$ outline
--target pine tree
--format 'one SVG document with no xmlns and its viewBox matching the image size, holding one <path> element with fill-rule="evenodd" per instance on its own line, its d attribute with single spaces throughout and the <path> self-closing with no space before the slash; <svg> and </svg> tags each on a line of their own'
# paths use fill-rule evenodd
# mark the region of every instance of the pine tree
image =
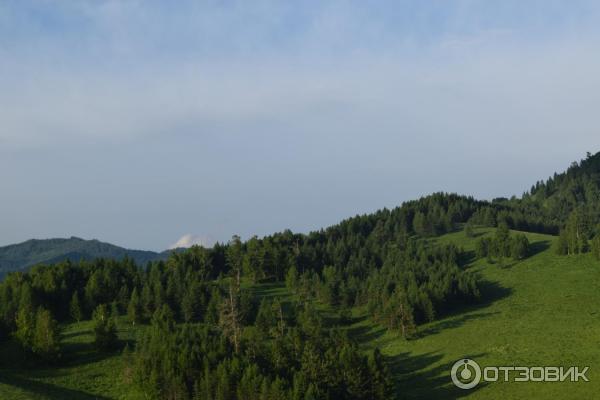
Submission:
<svg viewBox="0 0 600 400">
<path fill-rule="evenodd" d="M 408 338 L 415 334 L 416 330 L 416 325 L 414 320 L 414 316 L 412 307 L 405 301 L 401 301 L 399 305 L 398 313 L 400 326 L 402 335 L 404 338 Z"/>
<path fill-rule="evenodd" d="M 221 307 L 219 317 L 219 324 L 224 334 L 230 341 L 233 345 L 236 353 L 239 351 L 239 347 L 241 336 L 241 323 L 242 317 L 240 312 L 239 297 L 239 287 L 236 286 L 236 282 L 234 279 L 230 284 L 228 295 L 221 304 Z"/>
<path fill-rule="evenodd" d="M 143 312 L 143 320 L 147 320 L 151 318 L 156 309 L 152 292 L 151 287 L 149 282 L 146 282 L 142 289 L 140 298 Z"/>
<path fill-rule="evenodd" d="M 468 238 L 472 238 L 475 237 L 475 234 L 473 225 L 471 221 L 467 221 L 467 222 L 464 227 L 464 230 L 465 234 Z"/>
<path fill-rule="evenodd" d="M 116 326 L 114 319 L 109 314 L 107 306 L 104 304 L 100 304 L 93 313 L 93 318 L 94 342 L 96 347 L 100 350 L 108 350 L 113 349 L 116 345 L 118 340 Z"/>
<path fill-rule="evenodd" d="M 255 323 L 256 328 L 260 330 L 264 334 L 270 334 L 271 329 L 276 325 L 275 318 L 273 311 L 273 306 L 269 299 L 265 297 L 261 301 L 257 314 L 256 318 Z"/>
<path fill-rule="evenodd" d="M 33 346 L 33 340 L 35 325 L 35 316 L 33 312 L 31 305 L 22 304 L 19 308 L 16 318 L 16 330 L 14 333 L 15 338 L 23 348 L 27 350 L 31 350 Z"/>
<path fill-rule="evenodd" d="M 587 243 L 589 232 L 588 219 L 582 208 L 577 208 L 570 214 L 565 227 L 565 232 L 569 255 L 584 253 L 587 249 Z"/>
<path fill-rule="evenodd" d="M 35 354 L 46 360 L 52 360 L 58 357 L 60 353 L 60 347 L 59 342 L 60 334 L 57 321 L 52 318 L 51 312 L 42 308 L 39 308 L 36 314 L 35 330 L 33 338 L 32 349 Z"/>
<path fill-rule="evenodd" d="M 500 222 L 498 226 L 495 235 L 494 242 L 495 240 L 496 255 L 499 257 L 506 257 L 510 256 L 510 233 L 508 225 L 504 222 Z"/>
<path fill-rule="evenodd" d="M 492 246 L 491 239 L 486 237 L 483 237 L 476 241 L 476 254 L 478 258 L 484 258 L 491 254 L 491 248 Z"/>
<path fill-rule="evenodd" d="M 389 371 L 381 353 L 379 348 L 375 348 L 368 358 L 368 364 L 371 380 L 371 399 L 378 400 L 387 400 L 390 396 L 393 388 L 393 384 L 391 381 Z"/>
<path fill-rule="evenodd" d="M 415 214 L 413 221 L 413 228 L 414 232 L 418 235 L 425 236 L 427 232 L 427 219 L 425 214 L 419 211 Z"/>
<path fill-rule="evenodd" d="M 74 290 L 72 297 L 69 308 L 70 312 L 70 315 L 73 320 L 77 322 L 80 322 L 82 318 L 82 312 L 80 304 L 78 292 Z"/>
<path fill-rule="evenodd" d="M 528 254 L 529 248 L 529 242 L 527 238 L 524 234 L 518 234 L 512 238 L 511 243 L 511 257 L 515 260 L 520 260 L 526 258 Z"/>
<path fill-rule="evenodd" d="M 195 285 L 192 284 L 186 291 L 182 299 L 181 306 L 181 311 L 183 318 L 185 322 L 191 322 L 197 319 L 198 300 L 194 289 Z"/>
<path fill-rule="evenodd" d="M 127 310 L 128 320 L 134 325 L 142 321 L 142 316 L 143 312 L 141 302 L 138 293 L 137 288 L 134 288 L 131 295 Z"/>
<path fill-rule="evenodd" d="M 298 280 L 298 273 L 297 269 L 293 264 L 288 270 L 288 271 L 286 275 L 285 282 L 287 289 L 293 292 L 297 292 Z"/>
<path fill-rule="evenodd" d="M 238 288 L 240 287 L 241 283 L 241 277 L 243 258 L 243 252 L 241 240 L 239 236 L 234 235 L 231 240 L 227 249 L 226 258 L 231 273 L 236 282 L 235 283 Z"/>
</svg>

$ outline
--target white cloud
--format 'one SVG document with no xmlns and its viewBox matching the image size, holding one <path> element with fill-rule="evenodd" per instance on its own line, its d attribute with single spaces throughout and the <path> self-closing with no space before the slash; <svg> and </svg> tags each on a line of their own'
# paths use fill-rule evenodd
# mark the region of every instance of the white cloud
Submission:
<svg viewBox="0 0 600 400">
<path fill-rule="evenodd" d="M 176 242 L 169 247 L 169 249 L 184 248 L 188 248 L 197 245 L 205 247 L 211 247 L 215 244 L 215 240 L 208 236 L 207 235 L 197 236 L 190 234 L 185 234 Z"/>
</svg>

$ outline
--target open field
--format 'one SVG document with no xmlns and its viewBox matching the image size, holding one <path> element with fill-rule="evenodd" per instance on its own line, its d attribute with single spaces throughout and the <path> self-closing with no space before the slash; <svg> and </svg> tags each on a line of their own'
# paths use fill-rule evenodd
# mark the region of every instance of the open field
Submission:
<svg viewBox="0 0 600 400">
<path fill-rule="evenodd" d="M 502 268 L 479 260 L 470 267 L 484 278 L 487 287 L 482 304 L 420 327 L 420 338 L 406 341 L 369 324 L 364 317 L 351 328 L 368 346 L 380 346 L 383 352 L 392 359 L 400 398 L 452 398 L 463 397 L 475 399 L 550 398 L 593 398 L 600 390 L 600 286 L 600 264 L 588 256 L 558 257 L 553 254 L 550 243 L 555 239 L 551 236 L 527 233 L 537 254 L 525 260 Z M 482 366 L 591 366 L 588 373 L 589 383 L 492 383 L 467 391 L 455 388 L 450 381 L 449 372 L 454 361 L 466 357 L 472 358 Z M 440 240 L 454 242 L 469 250 L 473 250 L 474 241 L 465 237 L 463 231 L 443 236 Z"/>
</svg>

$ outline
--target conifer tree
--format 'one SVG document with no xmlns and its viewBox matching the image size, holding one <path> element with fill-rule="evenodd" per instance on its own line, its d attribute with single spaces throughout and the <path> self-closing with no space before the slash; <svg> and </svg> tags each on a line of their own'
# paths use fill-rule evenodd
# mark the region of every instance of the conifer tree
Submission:
<svg viewBox="0 0 600 400">
<path fill-rule="evenodd" d="M 81 321 L 82 317 L 82 313 L 78 292 L 74 290 L 71 300 L 69 308 L 70 312 L 70 315 L 73 320 L 77 322 Z"/>
<path fill-rule="evenodd" d="M 60 353 L 60 347 L 59 340 L 60 334 L 57 321 L 52 318 L 51 313 L 47 310 L 40 307 L 36 314 L 35 329 L 33 337 L 32 349 L 35 354 L 46 360 L 52 360 L 58 357 Z"/>
<path fill-rule="evenodd" d="M 221 304 L 221 307 L 219 317 L 219 324 L 224 334 L 230 341 L 234 347 L 236 354 L 239 350 L 239 346 L 241 337 L 241 326 L 242 316 L 240 312 L 239 295 L 239 289 L 236 284 L 237 281 L 235 279 L 230 283 L 228 295 Z"/>
<path fill-rule="evenodd" d="M 142 317 L 143 313 L 141 302 L 138 293 L 137 288 L 134 288 L 131 295 L 127 310 L 127 315 L 130 322 L 134 325 L 142 321 Z"/>
<path fill-rule="evenodd" d="M 465 224 L 464 229 L 465 235 L 469 238 L 473 238 L 475 235 L 473 224 L 470 220 Z"/>
<path fill-rule="evenodd" d="M 93 318 L 94 342 L 96 347 L 100 350 L 109 350 L 114 348 L 118 342 L 116 325 L 114 319 L 109 314 L 108 307 L 104 304 L 100 304 L 93 313 Z"/>
<path fill-rule="evenodd" d="M 31 350 L 33 343 L 33 339 L 35 327 L 35 316 L 31 305 L 22 304 L 19 308 L 17 313 L 16 320 L 16 330 L 14 333 L 15 338 L 23 348 L 27 350 Z"/>
</svg>

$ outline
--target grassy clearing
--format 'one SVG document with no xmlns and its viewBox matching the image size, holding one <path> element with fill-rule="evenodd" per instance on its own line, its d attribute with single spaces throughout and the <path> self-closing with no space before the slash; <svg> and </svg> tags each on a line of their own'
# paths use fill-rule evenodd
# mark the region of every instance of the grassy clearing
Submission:
<svg viewBox="0 0 600 400">
<path fill-rule="evenodd" d="M 98 353 L 93 346 L 93 336 L 91 320 L 67 325 L 62 333 L 63 356 L 58 368 L 53 366 L 32 368 L 28 366 L 19 349 L 11 342 L 3 343 L 0 349 L 0 399 L 49 399 L 53 400 L 126 399 L 136 397 L 129 385 L 124 384 L 122 378 L 123 362 L 119 352 L 106 354 Z M 133 340 L 135 334 L 122 317 L 118 322 L 119 330 L 119 336 L 121 340 Z"/>
<path fill-rule="evenodd" d="M 520 263 L 507 263 L 504 268 L 487 264 L 485 260 L 470 261 L 466 267 L 481 275 L 484 281 L 484 297 L 479 305 L 470 307 L 420 327 L 418 338 L 407 341 L 370 322 L 363 309 L 353 309 L 354 323 L 346 328 L 366 349 L 378 346 L 391 360 L 399 398 L 420 399 L 450 399 L 462 397 L 474 399 L 549 398 L 594 398 L 600 389 L 600 264 L 588 256 L 556 257 L 550 248 L 554 237 L 527 233 L 536 254 Z M 91 322 L 67 325 L 63 333 L 64 359 L 59 368 L 28 368 L 16 347 L 9 343 L 0 344 L 0 399 L 131 399 L 137 397 L 130 386 L 122 382 L 123 361 L 119 354 L 98 354 L 92 347 Z M 450 366 L 463 357 L 471 357 L 482 365 L 507 366 L 511 365 L 590 366 L 589 383 L 497 383 L 482 385 L 470 392 L 454 388 L 449 379 Z M 293 298 L 281 284 L 264 284 L 251 287 L 258 296 L 279 297 L 286 302 Z M 465 237 L 464 232 L 456 232 L 436 239 L 441 242 L 453 242 L 472 253 L 475 239 Z M 122 317 L 119 322 L 121 340 L 135 340 L 134 333 Z M 478 229 L 478 236 L 492 234 L 492 230 Z M 335 313 L 320 307 L 329 317 L 334 318 Z"/>
<path fill-rule="evenodd" d="M 486 295 L 481 304 L 423 326 L 419 329 L 421 338 L 407 341 L 370 324 L 363 314 L 358 313 L 358 321 L 349 329 L 369 347 L 378 346 L 392 359 L 400 398 L 435 398 L 503 399 L 512 398 L 593 398 L 600 390 L 600 302 L 600 264 L 587 255 L 572 257 L 557 257 L 552 252 L 551 245 L 554 237 L 527 233 L 536 254 L 521 262 L 509 264 L 503 269 L 480 260 L 467 267 L 480 274 L 485 281 Z M 510 366 L 514 365 L 537 366 L 590 366 L 589 383 L 492 383 L 467 391 L 454 388 L 450 381 L 449 372 L 454 361 L 465 357 L 473 358 L 482 366 Z M 444 236 L 441 241 L 458 243 L 468 251 L 473 250 L 474 240 L 466 238 L 462 232 Z M 479 230 L 478 235 L 491 234 L 490 230 Z"/>
</svg>

